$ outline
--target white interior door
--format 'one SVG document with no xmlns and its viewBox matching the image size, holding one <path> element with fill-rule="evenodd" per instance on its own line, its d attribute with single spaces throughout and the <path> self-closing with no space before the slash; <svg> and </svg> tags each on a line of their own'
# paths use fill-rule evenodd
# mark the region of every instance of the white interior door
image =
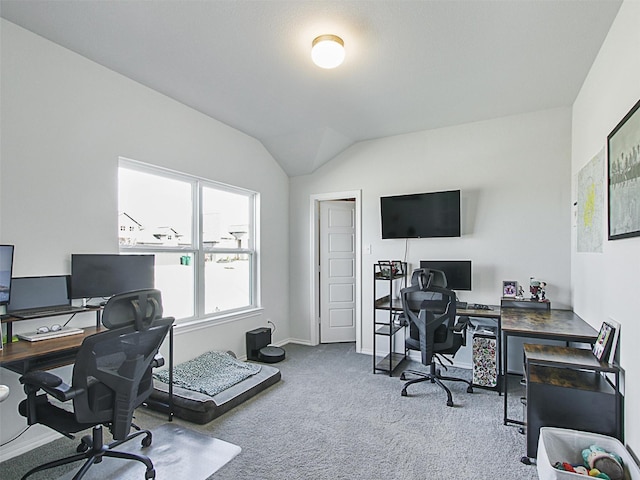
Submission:
<svg viewBox="0 0 640 480">
<path fill-rule="evenodd" d="M 355 239 L 355 201 L 322 201 L 320 205 L 320 337 L 320 343 L 349 342 L 354 342 L 356 338 L 356 262 Z"/>
</svg>

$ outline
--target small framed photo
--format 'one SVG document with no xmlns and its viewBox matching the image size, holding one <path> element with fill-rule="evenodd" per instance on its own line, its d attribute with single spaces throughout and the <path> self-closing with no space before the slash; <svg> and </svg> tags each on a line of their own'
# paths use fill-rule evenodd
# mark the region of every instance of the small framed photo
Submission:
<svg viewBox="0 0 640 480">
<path fill-rule="evenodd" d="M 516 281 L 503 281 L 502 284 L 502 296 L 505 297 L 516 297 L 518 290 L 518 282 Z"/>
<path fill-rule="evenodd" d="M 392 274 L 395 276 L 401 276 L 405 274 L 403 266 L 403 262 L 399 260 L 395 260 L 391 262 L 392 268 Z"/>
<path fill-rule="evenodd" d="M 384 260 L 380 260 L 377 262 L 379 266 L 379 276 L 382 278 L 391 278 L 392 274 L 392 262 L 390 261 Z"/>
<path fill-rule="evenodd" d="M 609 323 L 603 322 L 600 329 L 598 336 L 594 345 L 592 351 L 595 357 L 600 361 L 606 360 L 610 350 L 613 342 L 613 338 L 615 334 L 615 330 L 613 326 Z"/>
</svg>

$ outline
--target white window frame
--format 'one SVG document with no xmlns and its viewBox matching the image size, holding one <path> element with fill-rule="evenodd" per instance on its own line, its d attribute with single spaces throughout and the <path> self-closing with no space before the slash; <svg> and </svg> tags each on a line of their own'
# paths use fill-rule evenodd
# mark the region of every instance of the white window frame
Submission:
<svg viewBox="0 0 640 480">
<path fill-rule="evenodd" d="M 176 319 L 177 323 L 189 323 L 204 320 L 222 321 L 246 313 L 254 311 L 260 308 L 260 296 L 258 279 L 258 212 L 259 194 L 253 191 L 233 186 L 126 158 L 119 157 L 119 168 L 131 169 L 144 173 L 177 180 L 191 184 L 192 200 L 192 222 L 191 245 L 183 245 L 171 246 L 119 245 L 120 254 L 135 253 L 175 253 L 192 254 L 194 261 L 194 285 L 193 306 L 194 316 Z M 202 217 L 203 187 L 247 196 L 249 200 L 249 242 L 245 248 L 227 248 L 205 247 L 203 242 Z M 233 309 L 216 312 L 205 313 L 205 254 L 239 254 L 248 255 L 250 264 L 249 271 L 249 305 Z"/>
</svg>

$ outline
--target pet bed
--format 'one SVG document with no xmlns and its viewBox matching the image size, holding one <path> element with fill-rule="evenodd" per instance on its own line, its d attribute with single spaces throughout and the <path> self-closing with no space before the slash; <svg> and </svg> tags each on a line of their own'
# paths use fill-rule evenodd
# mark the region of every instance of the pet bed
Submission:
<svg viewBox="0 0 640 480">
<path fill-rule="evenodd" d="M 237 361 L 233 352 L 209 352 L 174 368 L 174 381 L 173 392 L 174 416 L 191 422 L 201 424 L 207 423 L 279 381 L 281 377 L 280 371 L 272 366 Z M 149 398 L 148 407 L 165 410 L 169 401 L 167 377 L 166 373 L 159 372 L 154 375 L 154 390 Z"/>
</svg>

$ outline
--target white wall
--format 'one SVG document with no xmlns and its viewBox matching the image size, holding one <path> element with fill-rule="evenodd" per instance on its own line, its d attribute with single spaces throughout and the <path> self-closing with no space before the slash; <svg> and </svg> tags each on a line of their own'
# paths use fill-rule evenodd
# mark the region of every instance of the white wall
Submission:
<svg viewBox="0 0 640 480">
<path fill-rule="evenodd" d="M 259 142 L 244 134 L 10 23 L 1 20 L 1 120 L 2 124 L 0 196 L 0 242 L 15 244 L 14 276 L 61 274 L 70 273 L 70 253 L 117 252 L 117 169 L 119 156 L 146 162 L 260 192 L 261 243 L 260 252 L 263 312 L 227 323 L 198 330 L 176 329 L 175 361 L 182 361 L 210 349 L 235 350 L 240 356 L 245 354 L 244 333 L 271 320 L 276 324 L 275 344 L 288 339 L 288 279 L 286 274 L 288 267 L 288 178 Z M 0 406 L 1 443 L 17 434 L 26 424 L 18 415 L 16 405 L 23 395 L 14 373 L 1 369 L 1 381 L 12 388 L 11 397 Z M 33 446 L 44 439 L 45 429 L 31 429 L 27 434 L 3 448 L 0 460 Z M 16 324 L 16 330 L 30 327 Z M 80 321 L 92 322 L 91 316 Z"/>
<path fill-rule="evenodd" d="M 598 329 L 601 322 L 610 318 L 621 324 L 621 336 L 619 350 L 620 362 L 625 378 L 625 429 L 626 441 L 636 454 L 640 454 L 640 411 L 634 407 L 640 403 L 640 351 L 637 345 L 640 334 L 639 310 L 637 292 L 640 269 L 640 237 L 611 241 L 606 241 L 607 221 L 605 214 L 603 253 L 577 253 L 575 248 L 576 240 L 574 231 L 572 241 L 572 290 L 574 294 L 574 308 L 579 315 Z M 622 5 L 608 35 L 574 104 L 573 111 L 572 154 L 572 176 L 576 176 L 595 154 L 606 147 L 607 136 L 640 97 L 640 2 L 627 0 Z"/>
<path fill-rule="evenodd" d="M 462 189 L 462 238 L 408 240 L 407 260 L 414 269 L 421 259 L 471 259 L 473 263 L 473 292 L 459 292 L 462 300 L 490 304 L 500 303 L 502 280 L 518 280 L 528 288 L 529 276 L 548 281 L 548 295 L 554 308 L 567 308 L 571 305 L 570 282 L 570 142 L 571 120 L 569 108 L 531 113 L 482 122 L 374 140 L 356 144 L 311 175 L 292 178 L 290 182 L 290 198 L 291 338 L 310 339 L 309 198 L 314 194 L 362 189 L 362 244 L 371 247 L 371 254 L 363 256 L 362 289 L 362 351 L 370 353 L 372 348 L 372 266 L 378 259 L 403 259 L 405 255 L 405 240 L 381 240 L 379 196 L 386 195 Z"/>
</svg>

